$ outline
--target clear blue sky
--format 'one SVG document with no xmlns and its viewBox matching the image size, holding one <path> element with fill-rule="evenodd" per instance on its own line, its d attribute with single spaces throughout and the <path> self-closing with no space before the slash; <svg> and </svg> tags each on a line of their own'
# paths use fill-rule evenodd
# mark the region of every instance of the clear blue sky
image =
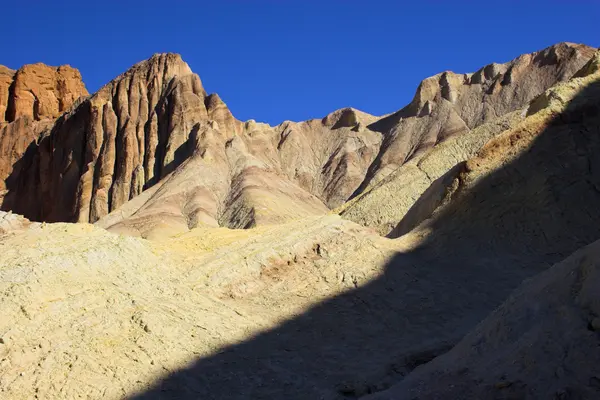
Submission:
<svg viewBox="0 0 600 400">
<path fill-rule="evenodd" d="M 52 65 L 69 64 L 79 69 L 89 90 L 94 91 L 131 66 L 157 52 L 178 52 L 201 78 L 207 91 L 219 93 L 238 119 L 254 119 L 275 124 L 287 119 L 298 120 L 321 117 L 338 108 L 350 106 L 375 114 L 382 114 L 397 110 L 410 101 L 420 80 L 444 70 L 471 72 L 488 63 L 508 61 L 522 53 L 538 50 L 560 41 L 582 42 L 596 47 L 600 46 L 600 1 L 450 1 L 302 0 L 129 1 L 54 1 L 14 1 L 3 5 L 0 35 L 4 40 L 0 63 L 14 69 L 25 63 L 42 62 Z"/>
</svg>

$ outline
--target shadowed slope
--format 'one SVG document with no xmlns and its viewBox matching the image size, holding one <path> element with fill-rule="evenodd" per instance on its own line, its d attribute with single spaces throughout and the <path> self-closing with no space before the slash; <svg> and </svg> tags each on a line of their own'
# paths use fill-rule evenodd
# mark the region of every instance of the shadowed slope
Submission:
<svg viewBox="0 0 600 400">
<path fill-rule="evenodd" d="M 415 367 L 430 360 L 471 329 L 492 310 L 524 279 L 544 270 L 600 236 L 600 212 L 594 205 L 600 201 L 596 183 L 600 178 L 600 170 L 596 166 L 600 149 L 599 112 L 600 86 L 596 78 L 577 82 L 586 86 L 578 93 L 575 84 L 565 89 L 568 106 L 557 115 L 551 106 L 548 112 L 531 116 L 517 131 L 512 132 L 473 161 L 478 167 L 461 176 L 461 187 L 447 207 L 441 209 L 430 222 L 399 240 L 403 243 L 420 243 L 416 248 L 397 254 L 387 265 L 384 274 L 373 281 L 309 309 L 303 315 L 289 320 L 271 330 L 197 361 L 187 368 L 170 374 L 153 389 L 134 398 L 139 399 L 246 398 L 353 398 L 384 389 Z M 554 387 L 575 385 L 580 374 L 556 375 Z M 486 387 L 485 391 L 491 396 L 503 387 Z M 525 380 L 520 387 L 537 383 Z"/>
<path fill-rule="evenodd" d="M 567 43 L 560 43 L 541 51 L 523 55 L 505 64 L 491 64 L 472 74 L 459 74 L 447 72 L 425 79 L 419 86 L 412 102 L 405 108 L 370 125 L 371 129 L 383 132 L 384 138 L 378 154 L 358 189 L 353 194 L 352 201 L 339 210 L 343 217 L 378 230 L 383 235 L 387 235 L 433 182 L 459 163 L 473 156 L 489 139 L 516 124 L 522 119 L 521 110 L 535 97 L 558 82 L 569 80 L 590 58 L 595 50 L 586 46 Z"/>
<path fill-rule="evenodd" d="M 600 242 L 594 242 L 531 280 L 527 281 L 511 294 L 508 299 L 449 352 L 416 370 L 398 385 L 380 394 L 368 398 L 373 400 L 430 399 L 450 398 L 455 399 L 472 399 L 525 398 L 538 399 L 563 398 L 594 399 L 600 395 L 600 367 L 597 361 L 600 357 L 600 263 Z"/>
</svg>

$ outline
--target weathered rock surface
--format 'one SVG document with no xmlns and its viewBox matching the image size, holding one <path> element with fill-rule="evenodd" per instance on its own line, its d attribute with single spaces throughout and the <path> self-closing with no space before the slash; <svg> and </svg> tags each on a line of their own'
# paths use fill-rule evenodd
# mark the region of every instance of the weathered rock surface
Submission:
<svg viewBox="0 0 600 400">
<path fill-rule="evenodd" d="M 464 133 L 486 122 L 523 107 L 535 97 L 556 83 L 570 78 L 594 55 L 595 49 L 584 45 L 568 43 L 561 43 L 537 52 L 523 55 L 505 64 L 491 64 L 471 74 L 458 74 L 448 71 L 426 79 L 421 82 L 411 103 L 401 110 L 373 124 L 371 128 L 386 134 L 380 153 L 366 177 L 363 187 L 386 176 L 408 160 L 453 135 Z"/>
<path fill-rule="evenodd" d="M 474 155 L 476 151 L 492 137 L 519 121 L 520 115 L 517 111 L 525 107 L 531 100 L 558 82 L 568 80 L 590 59 L 594 52 L 594 48 L 568 43 L 561 43 L 538 52 L 523 55 L 505 64 L 491 64 L 472 74 L 459 74 L 444 72 L 421 82 L 413 101 L 405 108 L 374 123 L 370 128 L 385 133 L 380 151 L 351 203 L 340 210 L 342 216 L 364 225 L 376 228 L 383 235 L 389 234 L 393 228 L 432 183 L 457 164 Z"/>
<path fill-rule="evenodd" d="M 148 237 L 170 225 L 169 231 L 180 232 L 200 225 L 239 228 L 284 222 L 305 216 L 324 214 L 328 212 L 327 204 L 339 204 L 358 186 L 380 143 L 380 135 L 366 129 L 357 132 L 345 126 L 332 130 L 319 119 L 300 123 L 286 122 L 276 128 L 250 121 L 244 124 L 242 134 L 234 137 L 227 134 L 218 123 L 199 124 L 193 154 L 170 176 L 161 183 L 161 188 L 142 202 L 135 199 L 125 215 L 120 209 L 97 222 L 102 226 L 122 232 Z M 152 220 L 161 221 L 157 226 Z"/>
<path fill-rule="evenodd" d="M 388 239 L 337 215 L 317 216 L 245 230 L 202 226 L 158 242 L 110 233 L 91 224 L 19 224 L 0 239 L 0 357 L 2 369 L 0 388 L 5 398 L 68 397 L 157 399 L 200 398 L 356 398 L 376 392 L 387 399 L 416 393 L 419 398 L 461 397 L 464 392 L 477 398 L 518 397 L 564 393 L 593 398 L 596 373 L 598 300 L 597 244 L 526 284 L 469 335 L 464 337 L 524 281 L 600 237 L 598 154 L 600 150 L 600 76 L 587 64 L 588 74 L 558 85 L 532 102 L 526 117 L 494 137 L 475 156 L 468 159 L 439 204 L 429 204 L 417 228 L 397 239 Z M 183 191 L 208 164 L 224 165 L 241 175 L 239 192 L 226 190 L 231 209 L 243 210 L 227 220 L 247 222 L 241 203 L 257 205 L 263 187 L 293 184 L 293 179 L 277 183 L 270 165 L 249 148 L 271 149 L 258 126 L 244 128 L 250 135 L 225 140 L 225 147 L 203 147 L 202 142 L 222 140 L 214 122 L 200 123 L 192 156 L 150 188 L 108 216 L 126 230 L 134 219 L 163 203 L 166 213 L 183 209 L 176 201 L 169 203 L 170 185 Z M 210 221 L 209 196 L 197 197 L 188 206 L 199 220 Z M 229 178 L 201 174 L 204 184 L 194 187 L 230 187 Z M 273 178 L 254 189 L 254 179 Z M 460 345 L 436 359 L 463 338 Z"/>
<path fill-rule="evenodd" d="M 401 220 L 390 236 L 397 237 L 411 230 L 423 221 L 423 229 L 435 221 L 437 213 L 460 213 L 456 218 L 461 219 L 468 214 L 476 221 L 485 221 L 484 213 L 493 209 L 514 212 L 522 218 L 526 216 L 537 219 L 537 215 L 528 213 L 541 204 L 548 215 L 542 218 L 549 218 L 553 211 L 569 208 L 566 199 L 570 196 L 561 194 L 561 190 L 581 190 L 593 198 L 596 182 L 593 152 L 599 140 L 595 135 L 598 119 L 594 114 L 598 108 L 600 70 L 590 68 L 600 56 L 598 52 L 582 70 L 592 72 L 555 85 L 532 101 L 526 112 L 527 118 L 493 138 L 481 148 L 477 154 L 466 162 L 460 172 L 446 185 L 447 189 L 440 194 L 430 207 L 421 208 L 418 201 L 429 201 L 424 197 L 418 200 L 405 218 L 411 222 Z M 489 196 L 489 209 L 471 194 L 476 187 L 482 187 L 482 182 L 490 192 L 496 187 L 502 187 L 505 194 L 518 193 L 522 196 L 536 196 L 536 201 L 515 198 L 512 204 L 505 201 L 505 195 Z M 526 151 L 525 163 L 511 162 Z M 564 223 L 585 225 L 584 221 L 574 219 Z M 546 229 L 540 236 L 549 239 L 552 233 Z M 591 206 L 580 198 L 585 209 Z M 488 177 L 491 171 L 497 171 L 492 177 Z M 582 190 L 589 185 L 590 191 Z"/>
<path fill-rule="evenodd" d="M 136 398 L 180 398 L 186 396 L 222 398 L 269 397 L 340 399 L 386 389 L 416 367 L 442 353 L 490 311 L 521 281 L 598 234 L 598 211 L 581 205 L 596 204 L 597 191 L 584 182 L 596 180 L 599 171 L 577 173 L 587 162 L 577 162 L 579 154 L 593 163 L 597 153 L 597 113 L 578 106 L 561 115 L 566 119 L 548 131 L 539 112 L 525 120 L 538 141 L 548 132 L 549 139 L 539 150 L 525 142 L 506 141 L 501 149 L 507 162 L 500 167 L 488 160 L 490 184 L 481 179 L 449 204 L 463 211 L 444 209 L 429 226 L 398 240 L 385 239 L 337 216 L 317 217 L 282 225 L 244 230 L 217 228 L 197 229 L 161 243 L 114 235 L 88 225 L 47 224 L 17 231 L 0 241 L 0 296 L 3 376 L 0 386 L 7 398 L 39 396 L 54 397 L 124 398 L 140 393 Z M 495 371 L 482 377 L 485 384 L 473 387 L 475 396 L 520 389 L 545 371 L 555 372 L 561 365 L 591 367 L 583 350 L 594 343 L 594 332 L 581 330 L 593 315 L 583 315 L 567 300 L 568 310 L 543 304 L 544 283 L 538 292 L 527 290 L 495 313 L 517 322 L 486 321 L 456 349 L 466 348 L 467 360 L 482 363 L 470 345 L 482 335 L 501 348 L 481 347 L 498 364 L 475 371 Z M 581 349 L 565 362 L 561 348 L 545 353 L 546 368 L 524 370 L 508 362 L 515 346 L 507 343 L 512 336 L 493 336 L 512 324 L 517 328 L 507 331 L 523 338 L 523 361 L 538 353 L 529 343 L 552 328 L 546 343 L 579 343 Z M 588 262 L 582 280 L 564 270 L 557 281 L 563 286 L 551 290 L 552 299 L 595 299 L 594 263 Z M 554 177 L 571 176 L 575 184 L 558 187 L 534 174 L 519 174 L 521 164 Z M 557 376 L 546 391 L 581 383 L 568 373 Z M 549 314 L 567 318 L 568 325 L 536 320 Z M 566 152 L 559 161 L 551 157 L 537 165 L 543 155 L 557 155 L 557 147 Z M 533 314 L 521 311 L 524 304 L 536 313 L 526 326 L 520 320 Z M 490 190 L 500 178 L 508 191 Z M 552 192 L 541 190 L 534 182 L 548 182 Z M 545 211 L 561 208 L 549 218 L 543 218 Z M 579 127 L 581 115 L 594 118 Z M 565 206 L 574 199 L 582 199 L 577 207 Z M 400 385 L 416 380 L 410 374 Z M 559 327 L 572 327 L 567 336 Z M 476 215 L 477 219 L 466 219 L 463 214 Z M 564 99 L 573 99 L 563 88 Z M 531 208 L 516 212 L 527 203 Z M 552 234 L 545 241 L 542 232 Z"/>
<path fill-rule="evenodd" d="M 442 178 L 444 189 L 448 184 L 447 179 L 453 180 L 456 174 L 460 170 L 459 165 L 474 155 L 486 143 L 492 138 L 520 122 L 524 117 L 524 110 L 518 110 L 483 124 L 465 133 L 451 137 L 434 147 L 430 151 L 419 154 L 337 210 L 341 216 L 365 226 L 373 227 L 382 235 L 387 235 L 391 233 L 400 221 L 404 220 L 408 213 L 416 203 L 437 180 Z"/>
<path fill-rule="evenodd" d="M 80 97 L 88 95 L 78 70 L 67 65 L 53 67 L 40 63 L 22 66 L 17 72 L 0 65 L 0 122 L 12 122 L 23 116 L 30 117 L 35 120 L 39 120 L 47 118 L 56 118 L 71 107 Z"/>
<path fill-rule="evenodd" d="M 52 67 L 40 63 L 24 66 L 16 72 L 0 65 L 0 203 L 5 194 L 6 187 L 15 184 L 19 181 L 19 175 L 23 162 L 20 161 L 27 149 L 31 146 L 35 147 L 35 143 L 41 134 L 52 127 L 52 120 L 68 109 L 80 98 L 88 94 L 82 81 L 79 71 L 67 65 L 58 67 Z M 4 182 L 10 176 L 10 182 Z"/>
<path fill-rule="evenodd" d="M 193 228 L 199 224 L 247 227 L 262 223 L 275 223 L 299 217 L 327 212 L 326 204 L 341 204 L 357 187 L 378 150 L 381 135 L 356 124 L 345 126 L 339 122 L 346 114 L 342 110 L 324 119 L 298 123 L 287 122 L 275 128 L 252 121 L 243 123 L 235 119 L 217 94 L 206 95 L 200 80 L 176 54 L 162 54 L 138 64 L 61 117 L 51 129 L 43 134 L 28 154 L 20 160 L 19 176 L 11 176 L 2 209 L 11 209 L 34 220 L 94 222 L 120 207 L 171 174 L 183 164 L 149 203 L 130 206 L 128 216 L 139 217 L 141 212 L 149 224 L 164 227 L 162 218 L 176 230 Z M 366 125 L 377 118 L 351 109 L 350 115 L 361 115 L 355 120 Z M 129 225 L 140 225 L 138 219 Z M 31 132 L 30 138 L 40 134 Z"/>
<path fill-rule="evenodd" d="M 21 161 L 26 151 L 34 152 L 36 149 L 36 142 L 39 136 L 51 129 L 54 122 L 50 119 L 36 121 L 28 116 L 20 118 L 13 122 L 4 124 L 0 123 L 0 202 L 6 194 L 7 187 L 12 187 L 20 182 L 20 172 L 23 167 L 23 161 Z M 35 185 L 33 181 L 22 184 Z M 9 207 L 2 207 L 8 210 Z"/>
<path fill-rule="evenodd" d="M 6 114 L 9 102 L 10 94 L 10 89 L 14 79 L 15 71 L 4 66 L 0 66 L 0 122 L 6 121 Z"/>
<path fill-rule="evenodd" d="M 205 94 L 199 79 L 177 55 L 162 55 L 137 65 L 57 120 L 52 130 L 39 139 L 36 151 L 23 159 L 23 175 L 6 197 L 4 208 L 11 208 L 35 220 L 93 221 L 121 205 L 142 191 L 144 186 L 163 177 L 182 159 L 178 150 L 188 139 L 193 127 L 186 114 L 206 118 L 207 112 L 204 102 Z M 16 198 L 27 198 L 28 202 L 16 202 Z M 39 183 L 26 185 L 26 181 Z"/>
<path fill-rule="evenodd" d="M 38 224 L 28 229 L 15 230 L 0 241 L 0 307 L 3 317 L 0 321 L 0 356 L 2 368 L 0 387 L 3 398 L 43 398 L 78 397 L 114 399 L 128 397 L 147 388 L 166 371 L 182 368 L 199 356 L 209 356 L 219 349 L 271 328 L 274 322 L 289 318 L 325 298 L 353 288 L 376 276 L 395 247 L 393 243 L 336 216 L 307 219 L 277 226 L 243 230 L 220 228 L 198 229 L 161 243 L 112 234 L 87 224 Z M 200 393 L 204 398 L 245 396 L 233 379 L 229 385 L 210 384 Z M 336 394 L 333 380 L 352 369 L 349 362 L 347 367 L 320 381 L 318 391 Z M 348 357 L 340 350 L 328 364 Z M 354 263 L 333 264 L 331 257 L 339 261 L 353 259 Z M 316 367 L 321 361 L 316 359 L 309 362 Z M 283 344 L 270 341 L 277 348 Z M 215 372 L 228 370 L 221 366 Z"/>
<path fill-rule="evenodd" d="M 4 235 L 13 232 L 20 231 L 24 230 L 30 226 L 31 222 L 25 218 L 19 215 L 0 211 L 0 235 Z"/>
</svg>

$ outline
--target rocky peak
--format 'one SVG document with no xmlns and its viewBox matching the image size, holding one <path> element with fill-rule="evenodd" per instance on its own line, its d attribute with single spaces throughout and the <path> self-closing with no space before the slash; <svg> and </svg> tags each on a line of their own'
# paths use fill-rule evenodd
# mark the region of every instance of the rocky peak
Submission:
<svg viewBox="0 0 600 400">
<path fill-rule="evenodd" d="M 322 124 L 332 129 L 336 129 L 344 127 L 348 128 L 352 128 L 359 124 L 367 125 L 377 120 L 379 118 L 374 116 L 353 108 L 347 107 L 335 111 L 329 114 L 322 119 Z"/>
<path fill-rule="evenodd" d="M 236 119 L 218 94 L 214 93 L 209 95 L 205 98 L 205 104 L 207 111 L 209 120 L 211 120 L 215 122 L 221 130 L 227 134 L 227 136 L 232 136 L 241 133 L 243 129 L 243 123 Z"/>
<path fill-rule="evenodd" d="M 106 96 L 107 93 L 113 93 L 119 85 L 143 82 L 147 82 L 153 89 L 158 89 L 163 90 L 168 83 L 175 77 L 184 77 L 193 74 L 188 64 L 184 62 L 180 55 L 175 53 L 157 53 L 150 58 L 136 64 L 101 88 L 93 97 L 99 97 Z M 196 76 L 197 80 L 200 84 L 199 91 L 205 93 L 201 85 L 200 79 Z"/>
<path fill-rule="evenodd" d="M 465 133 L 484 122 L 525 106 L 529 100 L 579 69 L 587 60 L 588 47 L 562 43 L 551 49 L 523 56 L 504 64 L 490 64 L 474 74 L 458 74 L 448 71 L 422 81 L 412 103 L 394 114 L 376 117 L 351 108 L 340 109 L 323 118 L 297 123 L 288 122 L 274 127 L 251 120 L 244 123 L 237 120 L 217 94 L 207 95 L 200 79 L 177 54 L 158 54 L 135 65 L 59 119 L 54 126 L 33 144 L 8 182 L 2 207 L 23 214 L 31 220 L 96 222 L 174 173 L 181 181 L 171 208 L 181 224 L 190 227 L 201 213 L 211 224 L 247 220 L 234 216 L 229 218 L 223 210 L 233 204 L 243 203 L 238 210 L 254 210 L 254 221 L 263 218 L 259 214 L 285 208 L 285 215 L 290 215 L 289 198 L 280 201 L 281 207 L 262 201 L 270 196 L 257 193 L 268 186 L 279 193 L 296 193 L 310 211 L 324 209 L 311 195 L 331 208 L 338 207 L 350 198 L 447 138 Z M 164 214 L 165 201 L 153 203 L 156 212 Z M 157 189 L 163 195 L 172 184 Z M 149 215 L 150 205 L 145 205 L 144 212 Z"/>
<path fill-rule="evenodd" d="M 495 117 L 515 108 L 517 102 L 525 104 L 523 98 L 530 100 L 558 80 L 568 79 L 591 57 L 596 49 L 583 45 L 564 42 L 530 54 L 524 54 L 513 60 L 503 64 L 491 63 L 471 74 L 458 74 L 451 71 L 447 71 L 425 79 L 420 84 L 411 103 L 404 111 L 404 117 L 429 114 L 422 111 L 424 107 L 431 108 L 431 102 L 435 103 L 445 100 L 461 106 L 461 116 L 471 128 L 479 124 L 488 118 Z M 499 110 L 492 114 L 481 113 L 484 102 L 490 104 L 493 97 L 505 97 L 495 105 Z M 483 98 L 478 107 L 470 104 L 475 95 Z"/>
<path fill-rule="evenodd" d="M 22 161 L 21 173 L 29 177 L 18 180 L 12 176 L 11 183 L 29 179 L 33 182 L 45 182 L 35 187 L 8 187 L 9 195 L 5 197 L 3 207 L 18 209 L 33 220 L 93 222 L 122 205 L 156 183 L 186 159 L 192 146 L 188 143 L 198 129 L 198 123 L 212 119 L 222 126 L 231 126 L 234 131 L 238 123 L 217 96 L 207 97 L 200 79 L 176 53 L 156 54 L 149 59 L 133 66 L 59 119 L 50 132 L 42 138 Z M 28 202 L 16 202 L 22 196 L 29 198 Z"/>
</svg>

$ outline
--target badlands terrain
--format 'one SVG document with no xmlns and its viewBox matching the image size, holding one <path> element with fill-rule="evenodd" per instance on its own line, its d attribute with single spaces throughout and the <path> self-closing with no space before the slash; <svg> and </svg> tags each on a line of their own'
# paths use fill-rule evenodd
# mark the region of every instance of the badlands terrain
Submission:
<svg viewBox="0 0 600 400">
<path fill-rule="evenodd" d="M 218 94 L 210 94 L 178 54 L 159 54 L 137 64 L 90 96 L 76 68 L 29 64 L 16 71 L 0 66 L 0 308 L 0 399 L 65 398 L 123 399 L 600 399 L 600 228 L 600 51 L 581 44 L 561 43 L 502 64 L 490 64 L 466 75 L 446 71 L 421 81 L 412 101 L 395 113 L 378 117 L 347 107 L 317 119 L 270 126 L 253 120 L 238 121 Z"/>
</svg>

